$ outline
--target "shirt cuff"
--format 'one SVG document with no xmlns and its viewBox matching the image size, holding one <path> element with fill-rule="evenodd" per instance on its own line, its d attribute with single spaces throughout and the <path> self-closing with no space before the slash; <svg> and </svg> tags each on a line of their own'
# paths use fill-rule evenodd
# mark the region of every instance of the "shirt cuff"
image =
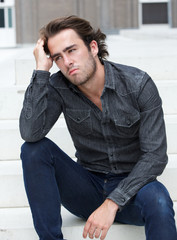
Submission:
<svg viewBox="0 0 177 240">
<path fill-rule="evenodd" d="M 130 200 L 131 198 L 127 196 L 126 197 L 121 194 L 118 189 L 116 189 L 112 192 L 111 192 L 107 198 L 107 199 L 111 199 L 113 201 L 119 206 L 119 210 L 117 211 L 121 211 L 126 205 Z"/>
<path fill-rule="evenodd" d="M 44 84 L 46 84 L 49 80 L 50 76 L 50 72 L 42 70 L 34 70 L 32 75 L 31 82 L 32 84 L 35 80 L 35 83 Z"/>
</svg>

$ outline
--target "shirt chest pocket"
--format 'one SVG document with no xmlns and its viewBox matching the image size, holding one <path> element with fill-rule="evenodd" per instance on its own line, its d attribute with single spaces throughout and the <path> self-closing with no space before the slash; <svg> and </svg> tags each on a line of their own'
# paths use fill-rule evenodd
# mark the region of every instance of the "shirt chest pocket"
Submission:
<svg viewBox="0 0 177 240">
<path fill-rule="evenodd" d="M 122 112 L 124 113 L 119 113 L 116 119 L 114 120 L 118 135 L 123 136 L 121 137 L 126 137 L 131 138 L 129 137 L 134 137 L 138 136 L 140 121 L 140 114 L 139 112 L 133 113 L 126 113 Z"/>
<path fill-rule="evenodd" d="M 70 131 L 75 133 L 81 135 L 85 136 L 91 134 L 92 132 L 92 124 L 90 114 L 90 110 L 80 110 L 66 109 L 66 114 L 65 116 L 68 127 Z"/>
</svg>

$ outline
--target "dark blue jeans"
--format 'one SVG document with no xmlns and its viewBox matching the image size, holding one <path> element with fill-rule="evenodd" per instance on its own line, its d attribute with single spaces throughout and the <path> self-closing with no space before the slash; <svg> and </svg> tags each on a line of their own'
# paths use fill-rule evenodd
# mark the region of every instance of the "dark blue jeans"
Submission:
<svg viewBox="0 0 177 240">
<path fill-rule="evenodd" d="M 39 236 L 40 240 L 58 240 L 63 239 L 63 235 L 61 231 L 62 219 L 60 213 L 61 204 L 72 213 L 82 218 L 87 219 L 93 211 L 101 205 L 107 196 L 118 184 L 126 175 L 124 174 L 120 175 L 110 174 L 94 173 L 87 170 L 75 162 L 63 152 L 60 148 L 47 138 L 35 143 L 25 143 L 22 147 L 21 157 L 23 166 L 24 180 L 26 190 L 33 218 L 35 228 Z M 174 217 L 173 204 L 165 187 L 156 180 L 144 186 L 122 211 L 117 213 L 115 221 L 121 223 L 145 226 L 146 240 L 177 240 L 177 236 Z"/>
</svg>

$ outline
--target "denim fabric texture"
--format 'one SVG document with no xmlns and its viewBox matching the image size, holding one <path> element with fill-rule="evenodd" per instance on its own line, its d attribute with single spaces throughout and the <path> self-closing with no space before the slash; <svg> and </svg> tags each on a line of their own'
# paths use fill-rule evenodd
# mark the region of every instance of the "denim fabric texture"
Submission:
<svg viewBox="0 0 177 240">
<path fill-rule="evenodd" d="M 154 83 L 147 73 L 133 67 L 118 64 L 107 61 L 104 61 L 105 73 L 105 83 L 101 98 L 102 106 L 102 111 L 92 102 L 75 86 L 66 79 L 60 71 L 50 77 L 50 73 L 43 71 L 34 71 L 31 82 L 26 91 L 24 103 L 20 118 L 20 130 L 22 138 L 28 142 L 37 142 L 45 137 L 59 117 L 62 112 L 76 149 L 77 162 L 89 171 L 99 172 L 105 174 L 127 174 L 107 197 L 117 203 L 121 210 L 132 199 L 143 186 L 150 182 L 155 180 L 157 176 L 162 173 L 167 163 L 167 159 L 166 150 L 167 150 L 166 137 L 162 106 L 162 102 L 157 89 Z"/>
<path fill-rule="evenodd" d="M 40 240 L 59 240 L 63 239 L 62 226 L 62 217 L 60 213 L 60 208 L 61 204 L 73 214 L 86 220 L 94 210 L 98 208 L 115 188 L 126 178 L 128 174 L 101 173 L 90 171 L 75 162 L 54 143 L 46 137 L 41 140 L 33 143 L 24 143 L 22 147 L 21 156 L 23 168 L 25 186 L 32 213 L 34 225 Z M 155 180 L 142 187 L 138 192 L 121 211 L 118 211 L 115 218 L 115 222 L 132 225 L 145 226 L 146 240 L 177 240 L 177 235 L 174 217 L 173 203 L 166 188 L 162 184 Z M 82 232 L 78 233 L 78 238 L 80 239 Z M 119 239 L 119 232 L 116 237 Z"/>
</svg>

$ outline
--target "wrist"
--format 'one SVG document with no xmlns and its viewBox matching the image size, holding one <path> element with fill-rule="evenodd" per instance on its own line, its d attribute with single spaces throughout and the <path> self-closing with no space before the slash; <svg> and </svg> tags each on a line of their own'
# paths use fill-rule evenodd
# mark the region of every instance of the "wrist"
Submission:
<svg viewBox="0 0 177 240">
<path fill-rule="evenodd" d="M 53 65 L 53 60 L 52 62 L 51 58 L 47 58 L 47 61 L 36 61 L 36 70 L 48 71 L 49 72 Z"/>
<path fill-rule="evenodd" d="M 49 68 L 42 66 L 36 66 L 36 70 L 47 71 L 49 72 L 50 68 Z"/>
<path fill-rule="evenodd" d="M 117 212 L 119 208 L 118 204 L 114 202 L 114 201 L 110 199 L 106 199 L 105 202 L 108 206 L 109 207 L 114 211 Z"/>
</svg>

